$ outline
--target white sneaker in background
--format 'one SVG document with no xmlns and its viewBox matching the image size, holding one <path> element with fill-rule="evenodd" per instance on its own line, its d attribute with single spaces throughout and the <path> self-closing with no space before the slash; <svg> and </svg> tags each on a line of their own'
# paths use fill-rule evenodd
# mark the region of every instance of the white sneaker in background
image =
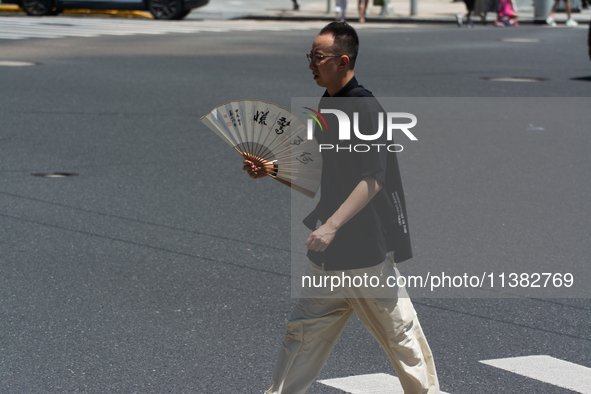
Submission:
<svg viewBox="0 0 591 394">
<path fill-rule="evenodd" d="M 578 24 L 575 20 L 571 19 L 568 19 L 566 22 L 566 26 L 573 27 L 579 26 L 578 25 Z"/>
<path fill-rule="evenodd" d="M 555 26 L 557 25 L 555 21 L 552 17 L 549 17 L 546 19 L 546 23 L 551 26 Z"/>
</svg>

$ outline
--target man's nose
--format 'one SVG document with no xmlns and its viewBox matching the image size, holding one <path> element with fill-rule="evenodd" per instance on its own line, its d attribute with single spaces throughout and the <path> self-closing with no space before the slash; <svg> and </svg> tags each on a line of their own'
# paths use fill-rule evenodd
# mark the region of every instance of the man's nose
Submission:
<svg viewBox="0 0 591 394">
<path fill-rule="evenodd" d="M 310 61 L 309 64 L 309 69 L 313 70 L 317 68 L 317 67 L 314 61 Z"/>
</svg>

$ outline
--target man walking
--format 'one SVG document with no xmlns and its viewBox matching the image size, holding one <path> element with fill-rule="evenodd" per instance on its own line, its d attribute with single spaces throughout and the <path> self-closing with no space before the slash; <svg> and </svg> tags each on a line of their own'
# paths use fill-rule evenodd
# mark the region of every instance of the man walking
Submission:
<svg viewBox="0 0 591 394">
<path fill-rule="evenodd" d="M 323 161 L 320 202 L 315 210 L 304 221 L 313 231 L 306 242 L 310 261 L 305 274 L 312 276 L 341 275 L 352 277 L 367 275 L 381 278 L 400 277 L 395 263 L 411 258 L 403 192 L 395 154 L 383 149 L 367 153 L 323 151 Z M 303 394 L 316 379 L 350 318 L 355 313 L 387 354 L 406 394 L 439 393 L 439 385 L 431 351 L 422 331 L 413 306 L 404 287 L 383 287 L 388 294 L 375 297 L 370 289 L 349 286 L 343 289 L 336 297 L 326 289 L 309 291 L 298 303 L 289 319 L 287 329 L 267 394 Z M 330 106 L 334 98 L 352 98 L 340 107 L 343 111 L 369 112 L 376 114 L 383 111 L 371 93 L 358 84 L 354 74 L 354 69 L 359 43 L 355 30 L 345 22 L 333 22 L 325 27 L 314 40 L 311 53 L 307 55 L 310 69 L 318 86 L 327 88 L 319 107 Z M 271 162 L 265 172 L 249 161 L 244 161 L 244 168 L 252 178 L 259 178 L 273 169 Z M 378 121 L 375 117 L 365 116 L 358 128 L 368 134 L 376 131 Z M 338 133 L 315 133 L 319 143 L 338 144 Z M 328 129 L 337 130 L 328 120 Z M 385 136 L 373 142 L 385 142 Z M 323 224 L 316 228 L 317 221 Z M 351 102 L 353 107 L 346 108 Z"/>
</svg>

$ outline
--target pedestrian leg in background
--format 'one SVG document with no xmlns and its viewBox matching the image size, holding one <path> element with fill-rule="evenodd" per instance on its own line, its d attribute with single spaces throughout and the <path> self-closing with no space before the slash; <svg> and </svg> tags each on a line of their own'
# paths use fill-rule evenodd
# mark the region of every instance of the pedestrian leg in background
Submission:
<svg viewBox="0 0 591 394">
<path fill-rule="evenodd" d="M 565 4 L 566 11 L 567 17 L 566 25 L 571 27 L 575 27 L 579 24 L 571 18 L 571 5 L 569 0 L 564 0 Z M 554 5 L 553 6 L 550 14 L 546 20 L 546 23 L 551 26 L 555 26 L 557 25 L 554 19 L 554 16 L 559 5 L 560 0 L 556 0 Z"/>
<path fill-rule="evenodd" d="M 487 24 L 487 15 L 489 12 L 498 13 L 498 8 L 499 0 L 476 0 L 475 2 L 474 15 L 480 16 L 482 24 L 485 25 Z"/>
<path fill-rule="evenodd" d="M 514 9 L 513 4 L 511 0 L 500 0 L 498 7 L 498 17 L 495 23 L 496 26 L 508 26 L 517 27 L 519 24 L 517 20 L 518 16 Z"/>
<path fill-rule="evenodd" d="M 345 21 L 346 17 L 346 14 L 347 0 L 336 0 L 336 5 L 335 10 L 337 14 L 337 18 L 341 21 Z"/>
<path fill-rule="evenodd" d="M 368 3 L 369 0 L 358 0 L 359 21 L 359 22 L 364 23 L 365 21 L 366 14 Z"/>
<path fill-rule="evenodd" d="M 471 18 L 474 8 L 475 4 L 475 0 L 464 0 L 467 10 L 467 12 L 465 16 L 466 20 L 466 27 L 471 28 L 473 27 L 472 19 Z M 456 17 L 458 26 L 462 27 L 462 18 L 460 14 L 459 13 Z"/>
<path fill-rule="evenodd" d="M 589 58 L 591 61 L 591 23 L 590 23 L 588 31 L 588 41 L 587 39 L 588 49 Z"/>
<path fill-rule="evenodd" d="M 487 4 L 487 0 L 475 0 L 474 16 L 475 15 L 480 16 L 482 24 L 486 25 Z"/>
<path fill-rule="evenodd" d="M 299 10 L 299 5 L 297 1 L 298 0 L 292 0 L 293 4 L 293 10 L 295 11 Z"/>
</svg>

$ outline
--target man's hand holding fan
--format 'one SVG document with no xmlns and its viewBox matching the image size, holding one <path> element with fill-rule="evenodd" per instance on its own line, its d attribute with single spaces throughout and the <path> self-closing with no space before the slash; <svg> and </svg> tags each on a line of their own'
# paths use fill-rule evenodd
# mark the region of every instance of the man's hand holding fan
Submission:
<svg viewBox="0 0 591 394">
<path fill-rule="evenodd" d="M 320 185 L 322 159 L 316 139 L 308 139 L 306 126 L 288 110 L 271 103 L 255 100 L 242 100 L 227 103 L 215 108 L 208 114 L 201 118 L 202 122 L 239 153 L 243 158 L 243 169 L 248 172 L 250 177 L 256 179 L 268 176 L 302 193 L 311 198 L 315 195 Z"/>
</svg>

